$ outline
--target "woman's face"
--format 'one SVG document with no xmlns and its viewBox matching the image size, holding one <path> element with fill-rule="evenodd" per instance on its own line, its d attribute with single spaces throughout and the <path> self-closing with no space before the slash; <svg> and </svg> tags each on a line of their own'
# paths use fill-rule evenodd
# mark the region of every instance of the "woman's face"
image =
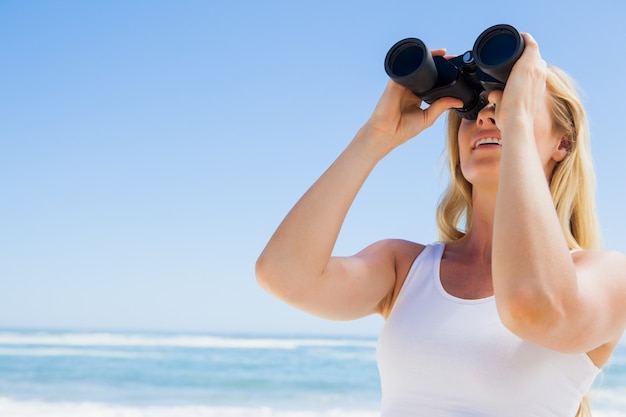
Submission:
<svg viewBox="0 0 626 417">
<path fill-rule="evenodd" d="M 479 112 L 476 120 L 462 119 L 458 133 L 458 140 L 461 169 L 465 178 L 475 186 L 480 184 L 496 186 L 499 174 L 499 165 L 502 148 L 502 137 L 498 127 L 494 109 L 495 105 L 491 102 Z M 563 159 L 567 155 L 566 146 L 562 144 L 561 135 L 553 131 L 551 110 L 547 96 L 542 105 L 542 109 L 535 118 L 533 129 L 537 147 L 548 181 L 557 162 Z"/>
</svg>

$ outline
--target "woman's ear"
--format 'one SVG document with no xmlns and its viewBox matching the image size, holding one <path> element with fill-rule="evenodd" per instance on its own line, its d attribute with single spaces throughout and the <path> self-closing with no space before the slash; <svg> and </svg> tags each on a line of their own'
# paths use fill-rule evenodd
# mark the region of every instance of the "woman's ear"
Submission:
<svg viewBox="0 0 626 417">
<path fill-rule="evenodd" d="M 553 155 L 554 160 L 558 163 L 565 159 L 570 152 L 571 148 L 571 141 L 569 135 L 564 135 L 561 139 L 557 148 L 554 152 Z"/>
</svg>

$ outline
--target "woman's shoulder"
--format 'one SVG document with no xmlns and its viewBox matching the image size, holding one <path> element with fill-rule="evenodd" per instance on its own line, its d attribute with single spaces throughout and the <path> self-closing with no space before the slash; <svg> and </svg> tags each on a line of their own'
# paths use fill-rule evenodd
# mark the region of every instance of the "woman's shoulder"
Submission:
<svg viewBox="0 0 626 417">
<path fill-rule="evenodd" d="M 609 340 L 587 353 L 598 367 L 602 367 L 606 362 L 622 336 L 626 326 L 626 305 L 623 301 L 623 296 L 626 292 L 626 254 L 615 250 L 573 250 L 572 255 L 581 292 L 587 302 L 577 302 L 582 306 L 577 309 L 584 311 L 584 305 L 590 305 L 593 313 L 593 325 L 595 332 L 605 328 L 603 339 Z"/>
<path fill-rule="evenodd" d="M 601 266 L 608 267 L 612 267 L 626 276 L 626 255 L 620 251 L 614 250 L 595 250 L 576 249 L 571 250 L 572 258 L 576 264 L 599 267 Z"/>
<path fill-rule="evenodd" d="M 395 282 L 393 290 L 389 294 L 384 303 L 382 314 L 384 318 L 387 318 L 404 283 L 411 267 L 416 259 L 429 245 L 423 244 L 401 239 L 387 239 L 377 242 L 373 245 L 394 259 L 395 269 Z"/>
<path fill-rule="evenodd" d="M 396 259 L 396 262 L 404 262 L 409 259 L 411 263 L 428 245 L 415 242 L 403 239 L 390 238 L 375 242 L 364 250 L 375 251 L 382 254 L 390 256 Z"/>
</svg>

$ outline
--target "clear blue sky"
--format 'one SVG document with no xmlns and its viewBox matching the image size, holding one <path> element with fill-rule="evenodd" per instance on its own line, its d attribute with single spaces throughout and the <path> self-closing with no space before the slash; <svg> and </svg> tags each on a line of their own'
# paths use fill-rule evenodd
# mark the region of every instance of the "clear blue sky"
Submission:
<svg viewBox="0 0 626 417">
<path fill-rule="evenodd" d="M 430 47 L 445 47 L 454 55 L 470 49 L 477 35 L 492 24 L 509 23 L 537 38 L 546 61 L 564 68 L 580 83 L 590 117 L 598 179 L 598 202 L 606 247 L 625 252 L 626 136 L 624 132 L 626 3 L 619 1 L 442 2 L 438 1 L 167 1 L 149 0 L 75 1 L 1 0 L 0 13 L 0 327 L 290 332 L 376 334 L 382 322 L 378 317 L 350 323 L 332 323 L 304 315 L 265 294 L 254 281 L 254 262 L 272 232 L 295 201 L 334 159 L 368 117 L 386 82 L 382 59 L 392 43 L 409 36 L 422 38 Z M 350 254 L 378 239 L 396 237 L 427 243 L 437 238 L 433 212 L 446 178 L 442 167 L 443 123 L 439 123 L 426 133 L 395 151 L 377 167 L 352 208 L 337 246 L 337 254 Z"/>
</svg>

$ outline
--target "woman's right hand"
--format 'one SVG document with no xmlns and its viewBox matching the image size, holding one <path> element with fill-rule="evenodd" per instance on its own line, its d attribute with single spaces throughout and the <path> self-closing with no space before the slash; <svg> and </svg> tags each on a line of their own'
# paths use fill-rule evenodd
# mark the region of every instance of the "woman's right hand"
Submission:
<svg viewBox="0 0 626 417">
<path fill-rule="evenodd" d="M 425 109 L 421 108 L 422 100 L 409 90 L 390 79 L 372 115 L 363 128 L 367 130 L 381 134 L 385 141 L 385 153 L 406 142 L 433 124 L 442 113 L 451 108 L 460 108 L 463 104 L 459 99 L 448 97 L 438 99 Z M 432 51 L 433 56 L 445 56 L 445 48 Z"/>
</svg>

